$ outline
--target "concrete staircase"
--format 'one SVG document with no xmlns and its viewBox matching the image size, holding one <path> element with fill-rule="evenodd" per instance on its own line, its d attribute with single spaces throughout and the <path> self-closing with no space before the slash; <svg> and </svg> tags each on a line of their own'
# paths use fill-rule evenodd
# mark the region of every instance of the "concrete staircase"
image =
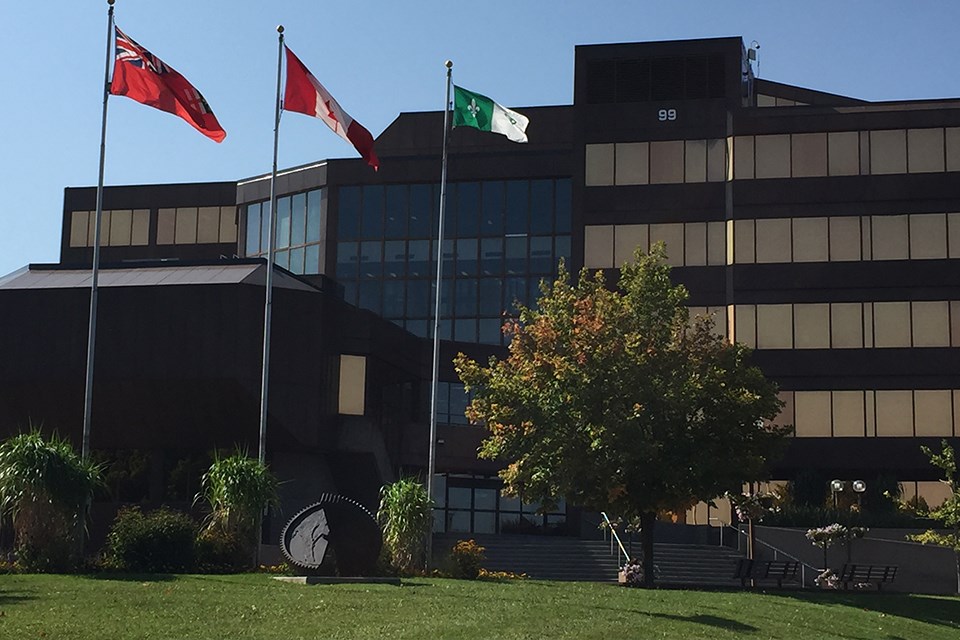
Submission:
<svg viewBox="0 0 960 640">
<path fill-rule="evenodd" d="M 438 558 L 445 556 L 459 539 L 472 539 L 485 548 L 485 569 L 523 573 L 533 578 L 541 579 L 575 581 L 616 582 L 619 568 L 616 553 L 611 554 L 609 542 L 554 536 L 445 534 L 434 536 L 434 550 Z M 654 547 L 654 560 L 658 571 L 657 582 L 663 586 L 714 587 L 739 587 L 739 582 L 732 579 L 736 559 L 743 556 L 736 551 L 725 547 L 681 544 L 656 543 Z M 634 544 L 634 553 L 639 555 L 639 546 Z"/>
</svg>

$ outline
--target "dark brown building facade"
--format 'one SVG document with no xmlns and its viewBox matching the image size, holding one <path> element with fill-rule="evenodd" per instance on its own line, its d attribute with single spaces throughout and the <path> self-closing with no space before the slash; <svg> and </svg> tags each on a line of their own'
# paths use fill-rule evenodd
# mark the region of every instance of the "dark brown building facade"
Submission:
<svg viewBox="0 0 960 640">
<path fill-rule="evenodd" d="M 785 407 L 779 422 L 795 425 L 795 436 L 771 478 L 785 481 L 807 470 L 846 480 L 896 476 L 908 498 L 919 494 L 935 504 L 943 495 L 920 448 L 960 434 L 960 250 L 960 100 L 869 102 L 755 78 L 740 38 L 577 46 L 572 105 L 517 108 L 530 118 L 529 145 L 469 129 L 455 129 L 451 138 L 441 293 L 441 363 L 437 530 L 454 532 L 499 533 L 528 525 L 544 530 L 563 527 L 571 509 L 537 515 L 538 506 L 499 496 L 495 465 L 475 459 L 482 431 L 465 423 L 466 398 L 449 362 L 458 349 L 477 357 L 503 352 L 502 315 L 517 300 L 535 304 L 538 280 L 552 276 L 561 257 L 573 268 L 617 269 L 640 247 L 664 241 L 676 279 L 689 287 L 694 312 L 712 314 L 718 333 L 755 348 L 755 360 L 780 386 Z M 323 489 L 344 491 L 375 507 L 375 486 L 403 471 L 421 471 L 426 464 L 430 353 L 443 113 L 403 113 L 376 140 L 382 168 L 375 174 L 358 159 L 328 160 L 279 172 L 277 187 L 277 262 L 281 280 L 271 380 L 271 460 L 290 484 L 290 506 Z M 98 379 L 96 447 L 167 451 L 255 444 L 263 266 L 269 216 L 269 175 L 235 182 L 107 188 L 102 257 L 115 277 L 104 296 L 107 344 Z M 79 430 L 86 298 L 83 267 L 91 256 L 93 189 L 65 192 L 61 265 L 31 268 L 0 279 L 6 353 L 18 355 L 1 363 L 0 419 L 7 425 L 42 420 L 72 434 Z M 157 485 L 176 454 L 158 454 Z M 41 330 L 27 315 L 56 316 L 57 322 Z"/>
</svg>

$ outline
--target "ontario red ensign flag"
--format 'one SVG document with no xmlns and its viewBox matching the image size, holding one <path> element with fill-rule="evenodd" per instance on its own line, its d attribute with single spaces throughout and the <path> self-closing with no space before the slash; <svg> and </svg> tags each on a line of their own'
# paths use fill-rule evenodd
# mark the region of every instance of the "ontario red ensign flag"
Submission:
<svg viewBox="0 0 960 640">
<path fill-rule="evenodd" d="M 285 45 L 287 69 L 283 109 L 304 114 L 321 119 L 339 136 L 353 145 L 360 154 L 374 170 L 378 169 L 379 161 L 374 150 L 374 141 L 370 132 L 344 111 L 333 97 L 309 71 L 290 49 Z"/>
<path fill-rule="evenodd" d="M 128 97 L 138 102 L 181 117 L 203 134 L 219 143 L 227 136 L 202 94 L 180 74 L 161 60 L 116 28 L 116 54 L 113 78 L 110 87 L 110 94 Z"/>
</svg>

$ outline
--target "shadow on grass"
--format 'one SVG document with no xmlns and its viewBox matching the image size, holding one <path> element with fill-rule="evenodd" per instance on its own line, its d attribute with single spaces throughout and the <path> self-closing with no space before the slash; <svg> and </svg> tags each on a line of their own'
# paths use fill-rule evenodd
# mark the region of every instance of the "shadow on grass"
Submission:
<svg viewBox="0 0 960 640">
<path fill-rule="evenodd" d="M 22 593 L 12 592 L 6 592 L 0 591 L 0 606 L 7 605 L 12 605 L 36 599 L 35 596 Z"/>
<path fill-rule="evenodd" d="M 740 633 L 754 633 L 760 630 L 757 627 L 734 620 L 717 616 L 701 614 L 687 616 L 650 612 L 646 612 L 645 615 L 680 622 L 686 622 L 706 625 L 724 629 Z"/>
<path fill-rule="evenodd" d="M 179 577 L 175 574 L 153 573 L 133 573 L 111 572 L 99 572 L 101 573 L 86 574 L 79 576 L 86 579 L 95 580 L 125 582 L 167 582 L 176 580 Z"/>
<path fill-rule="evenodd" d="M 840 605 L 878 612 L 887 615 L 910 619 L 921 622 L 960 630 L 960 599 L 948 596 L 940 597 L 892 593 L 797 592 L 767 593 L 771 596 L 801 600 L 810 603 L 816 603 L 824 605 Z"/>
</svg>

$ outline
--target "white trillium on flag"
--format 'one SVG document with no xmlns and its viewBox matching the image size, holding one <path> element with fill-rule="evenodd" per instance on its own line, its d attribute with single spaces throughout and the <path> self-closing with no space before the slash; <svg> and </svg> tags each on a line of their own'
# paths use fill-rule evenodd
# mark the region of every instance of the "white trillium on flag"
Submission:
<svg viewBox="0 0 960 640">
<path fill-rule="evenodd" d="M 527 117 L 519 113 L 506 108 L 487 97 L 454 85 L 454 126 L 466 126 L 503 135 L 512 141 L 523 143 L 529 142 L 525 131 L 530 121 Z"/>
</svg>

